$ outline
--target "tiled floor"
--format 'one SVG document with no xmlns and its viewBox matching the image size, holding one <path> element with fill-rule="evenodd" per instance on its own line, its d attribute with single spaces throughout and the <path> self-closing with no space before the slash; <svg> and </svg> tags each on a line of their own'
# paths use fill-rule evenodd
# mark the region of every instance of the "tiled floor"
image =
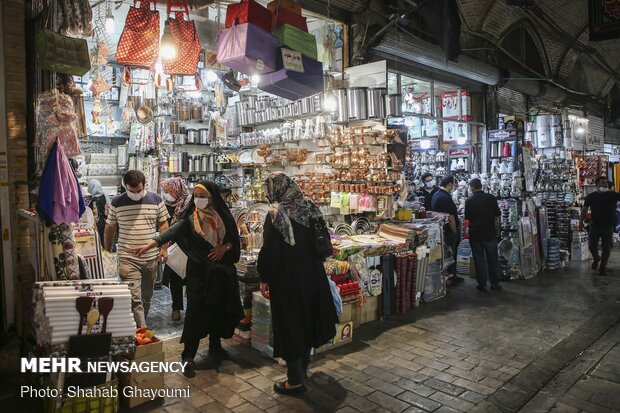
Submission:
<svg viewBox="0 0 620 413">
<path fill-rule="evenodd" d="M 529 280 L 506 283 L 502 293 L 483 293 L 475 290 L 473 280 L 450 289 L 446 298 L 420 307 L 406 314 L 367 324 L 354 331 L 354 342 L 316 357 L 312 364 L 307 393 L 301 399 L 273 394 L 273 382 L 286 378 L 284 367 L 248 347 L 229 341 L 225 346 L 233 356 L 216 368 L 200 369 L 194 379 L 187 379 L 179 374 L 166 374 L 166 387 L 173 388 L 191 386 L 191 398 L 157 400 L 132 410 L 139 412 L 281 412 L 331 411 L 348 412 L 384 412 L 527 411 L 608 411 L 620 408 L 619 393 L 620 348 L 617 337 L 610 334 L 618 323 L 620 316 L 620 273 L 605 278 L 593 276 L 586 263 L 578 263 L 563 271 L 542 274 Z M 172 335 L 179 324 L 169 321 L 168 291 L 164 288 L 156 294 L 159 307 L 151 313 L 160 335 Z M 595 368 L 583 375 L 557 375 L 588 354 L 589 347 L 591 360 L 600 360 Z M 543 386 L 553 384 L 557 379 L 566 391 L 545 393 L 544 409 L 530 409 L 529 401 L 535 401 Z M 182 348 L 177 338 L 165 341 L 166 359 L 177 361 Z M 596 341 L 607 339 L 606 348 Z M 207 349 L 203 340 L 202 354 Z"/>
</svg>

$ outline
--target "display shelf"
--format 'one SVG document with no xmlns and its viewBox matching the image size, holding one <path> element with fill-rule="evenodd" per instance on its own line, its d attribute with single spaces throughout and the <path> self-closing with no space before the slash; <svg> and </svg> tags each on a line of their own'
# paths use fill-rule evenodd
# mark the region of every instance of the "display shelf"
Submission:
<svg viewBox="0 0 620 413">
<path fill-rule="evenodd" d="M 265 122 L 260 122 L 248 124 L 239 125 L 239 127 L 244 128 L 250 128 L 260 126 L 270 125 L 275 123 L 292 122 L 299 120 L 304 120 L 313 118 L 325 114 L 325 112 L 314 112 L 316 113 L 301 115 L 273 119 Z"/>
</svg>

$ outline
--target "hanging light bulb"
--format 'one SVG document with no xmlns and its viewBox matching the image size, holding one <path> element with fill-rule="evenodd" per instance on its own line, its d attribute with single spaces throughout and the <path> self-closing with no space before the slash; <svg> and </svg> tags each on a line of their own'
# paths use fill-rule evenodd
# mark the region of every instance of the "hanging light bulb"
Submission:
<svg viewBox="0 0 620 413">
<path fill-rule="evenodd" d="M 582 123 L 580 121 L 578 128 L 576 129 L 576 133 L 580 135 L 584 133 L 585 131 L 585 130 Z"/>
<path fill-rule="evenodd" d="M 163 59 L 168 60 L 174 59 L 177 54 L 177 48 L 174 37 L 172 36 L 170 27 L 169 20 L 166 20 L 162 37 L 160 43 L 160 55 Z"/>
<path fill-rule="evenodd" d="M 430 139 L 423 139 L 420 141 L 420 145 L 421 149 L 429 149 L 431 145 L 431 143 Z"/>
<path fill-rule="evenodd" d="M 253 87 L 257 87 L 259 83 L 260 79 L 260 76 L 258 75 L 252 75 L 250 79 L 252 88 Z"/>
<path fill-rule="evenodd" d="M 111 9 L 108 7 L 105 20 L 105 28 L 107 33 L 111 34 L 115 32 L 115 22 L 113 14 Z"/>
<path fill-rule="evenodd" d="M 335 112 L 338 108 L 338 102 L 334 93 L 330 90 L 329 90 L 325 92 L 324 97 L 323 107 L 324 111 L 329 112 Z"/>
</svg>

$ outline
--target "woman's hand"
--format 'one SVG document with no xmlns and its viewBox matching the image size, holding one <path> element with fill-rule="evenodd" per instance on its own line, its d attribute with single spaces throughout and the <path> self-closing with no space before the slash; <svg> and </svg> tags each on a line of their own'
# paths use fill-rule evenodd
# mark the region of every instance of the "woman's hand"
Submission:
<svg viewBox="0 0 620 413">
<path fill-rule="evenodd" d="M 212 249 L 208 255 L 208 257 L 211 261 L 218 262 L 222 259 L 225 254 L 229 249 L 229 248 L 226 243 L 225 245 L 221 245 Z"/>
<path fill-rule="evenodd" d="M 128 251 L 133 254 L 137 257 L 139 258 L 148 251 L 158 246 L 155 240 L 151 240 L 147 244 L 137 247 L 129 248 Z"/>
<path fill-rule="evenodd" d="M 260 285 L 260 289 L 262 296 L 268 299 L 270 298 L 269 290 L 269 286 L 268 283 L 265 283 L 261 282 Z"/>
</svg>

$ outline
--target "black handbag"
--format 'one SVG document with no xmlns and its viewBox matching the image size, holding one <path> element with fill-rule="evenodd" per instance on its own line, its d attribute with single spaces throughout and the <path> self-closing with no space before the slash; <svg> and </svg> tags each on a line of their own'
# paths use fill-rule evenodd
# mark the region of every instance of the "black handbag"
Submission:
<svg viewBox="0 0 620 413">
<path fill-rule="evenodd" d="M 322 217 L 317 219 L 311 218 L 310 221 L 310 225 L 312 232 L 312 241 L 316 255 L 322 260 L 324 260 L 333 254 L 333 247 L 331 241 L 330 235 L 325 222 Z"/>
</svg>

